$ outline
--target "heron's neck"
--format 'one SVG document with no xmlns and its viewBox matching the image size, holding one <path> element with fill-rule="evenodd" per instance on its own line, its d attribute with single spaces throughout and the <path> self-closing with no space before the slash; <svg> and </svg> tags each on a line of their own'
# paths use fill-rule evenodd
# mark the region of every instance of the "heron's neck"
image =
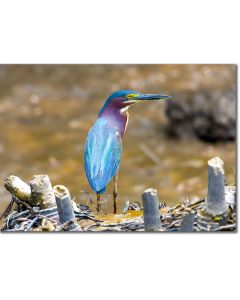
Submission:
<svg viewBox="0 0 240 300">
<path fill-rule="evenodd" d="M 105 118 L 105 119 L 110 127 L 117 129 L 120 133 L 123 138 L 123 136 L 127 128 L 128 118 L 129 116 L 127 108 L 125 107 L 121 109 L 117 108 L 113 106 L 110 106 L 106 108 L 99 114 L 99 118 Z"/>
</svg>

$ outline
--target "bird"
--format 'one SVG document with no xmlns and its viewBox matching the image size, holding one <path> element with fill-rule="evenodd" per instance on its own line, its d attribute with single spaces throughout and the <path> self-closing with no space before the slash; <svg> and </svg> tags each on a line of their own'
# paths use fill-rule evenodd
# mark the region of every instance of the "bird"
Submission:
<svg viewBox="0 0 240 300">
<path fill-rule="evenodd" d="M 118 172 L 122 156 L 122 142 L 127 126 L 129 117 L 128 108 L 136 103 L 153 100 L 167 99 L 171 98 L 171 96 L 159 94 L 144 94 L 131 90 L 119 90 L 110 95 L 100 110 L 96 121 L 89 131 L 84 146 L 84 166 L 87 179 L 92 189 L 96 193 L 97 199 L 97 211 L 100 212 L 101 208 L 101 200 L 100 195 L 105 192 L 108 184 L 112 179 L 114 180 L 113 199 L 113 211 L 115 215 L 117 212 L 117 201 L 118 191 L 117 186 L 118 176 Z"/>
</svg>

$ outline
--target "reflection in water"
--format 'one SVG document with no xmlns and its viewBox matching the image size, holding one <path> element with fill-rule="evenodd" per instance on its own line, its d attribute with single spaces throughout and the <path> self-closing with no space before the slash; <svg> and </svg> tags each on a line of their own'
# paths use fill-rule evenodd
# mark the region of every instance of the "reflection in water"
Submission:
<svg viewBox="0 0 240 300">
<path fill-rule="evenodd" d="M 1 170 L 0 193 L 1 205 L 0 209 L 5 206 L 9 197 L 3 187 L 3 179 L 11 174 L 17 175 L 26 181 L 30 181 L 32 175 L 44 173 L 49 175 L 53 184 L 63 184 L 67 186 L 77 202 L 88 203 L 89 196 L 82 191 L 92 192 L 86 180 L 83 164 L 83 146 L 88 131 L 97 117 L 98 111 L 108 95 L 114 90 L 125 88 L 135 89 L 141 92 L 168 93 L 189 89 L 193 90 L 206 89 L 210 81 L 213 88 L 226 89 L 235 79 L 231 68 L 224 66 L 170 66 L 59 66 L 8 66 L 0 66 L 0 124 L 1 128 L 0 143 L 0 158 Z M 122 208 L 127 200 L 139 202 L 141 194 L 145 188 L 152 187 L 158 190 L 160 200 L 170 205 L 176 204 L 181 200 L 194 197 L 202 197 L 206 194 L 207 182 L 207 160 L 214 156 L 220 156 L 225 162 L 226 178 L 228 183 L 234 183 L 235 143 L 221 144 L 210 144 L 189 140 L 175 140 L 167 137 L 164 130 L 167 121 L 164 112 L 164 103 L 152 103 L 136 105 L 130 109 L 130 121 L 123 143 L 123 156 L 119 174 L 119 201 Z M 112 192 L 112 184 L 110 184 L 104 198 L 106 200 L 105 211 L 112 211 L 112 201 L 108 201 Z M 93 200 L 96 196 L 92 194 Z"/>
</svg>

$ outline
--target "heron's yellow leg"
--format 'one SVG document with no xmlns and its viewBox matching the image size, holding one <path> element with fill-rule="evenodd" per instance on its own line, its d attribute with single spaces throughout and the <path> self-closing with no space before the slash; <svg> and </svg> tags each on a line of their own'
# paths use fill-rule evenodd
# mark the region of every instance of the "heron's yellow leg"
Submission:
<svg viewBox="0 0 240 300">
<path fill-rule="evenodd" d="M 118 191 L 117 187 L 118 175 L 118 171 L 114 177 L 114 184 L 113 197 L 114 213 L 115 215 L 117 212 L 117 199 Z"/>
<path fill-rule="evenodd" d="M 101 208 L 100 195 L 101 194 L 97 193 L 97 212 L 100 212 Z"/>
</svg>

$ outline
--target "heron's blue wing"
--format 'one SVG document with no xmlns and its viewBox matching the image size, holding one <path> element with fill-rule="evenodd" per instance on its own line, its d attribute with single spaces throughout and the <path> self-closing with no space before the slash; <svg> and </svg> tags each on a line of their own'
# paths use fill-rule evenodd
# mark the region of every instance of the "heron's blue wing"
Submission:
<svg viewBox="0 0 240 300">
<path fill-rule="evenodd" d="M 108 126 L 105 123 L 99 119 L 91 129 L 89 133 L 85 144 L 84 157 L 84 165 L 86 173 L 89 183 L 94 191 L 97 193 L 104 193 L 107 185 L 116 173 L 118 169 L 121 160 L 122 150 L 122 145 L 120 133 L 115 129 Z"/>
</svg>

